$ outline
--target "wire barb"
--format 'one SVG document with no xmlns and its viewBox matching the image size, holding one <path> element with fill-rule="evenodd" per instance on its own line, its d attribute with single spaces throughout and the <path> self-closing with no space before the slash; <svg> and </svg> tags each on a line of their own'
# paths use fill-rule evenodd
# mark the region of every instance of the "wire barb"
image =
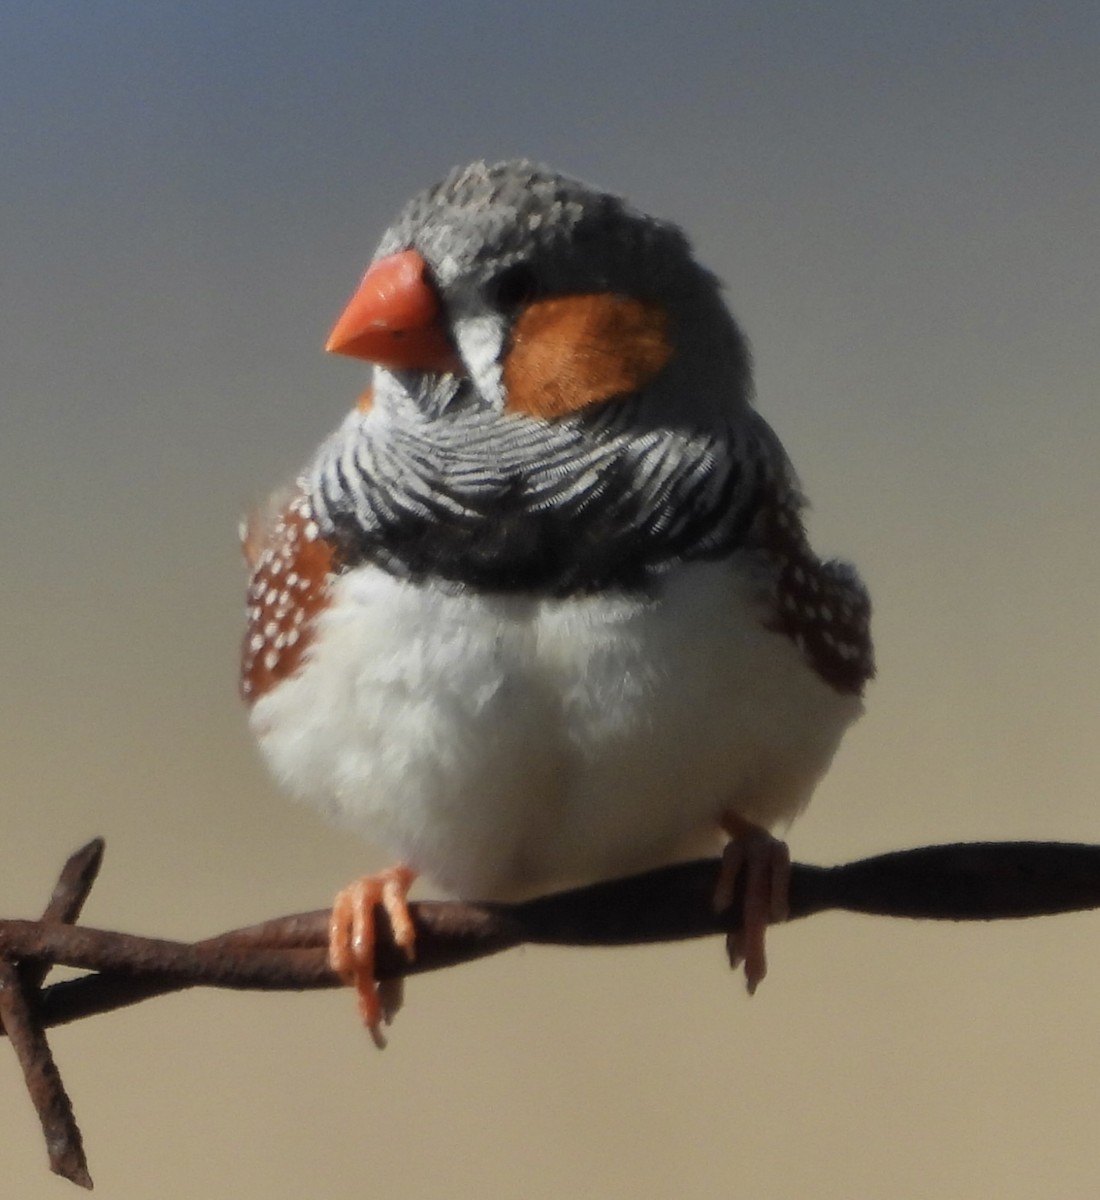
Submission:
<svg viewBox="0 0 1100 1200">
<path fill-rule="evenodd" d="M 50 1048 L 38 1004 L 38 994 L 53 963 L 45 959 L 22 961 L 0 958 L 0 1021 L 20 1062 L 27 1088 L 38 1114 L 46 1142 L 50 1168 L 55 1173 L 88 1190 L 93 1186 L 74 1113 Z M 39 924 L 64 924 L 76 922 L 98 874 L 105 847 L 104 839 L 95 838 L 67 860 Z"/>
</svg>

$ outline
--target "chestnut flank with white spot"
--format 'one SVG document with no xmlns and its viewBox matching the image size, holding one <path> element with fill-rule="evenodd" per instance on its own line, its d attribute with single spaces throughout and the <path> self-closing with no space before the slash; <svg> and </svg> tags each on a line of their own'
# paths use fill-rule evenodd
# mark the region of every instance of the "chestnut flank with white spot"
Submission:
<svg viewBox="0 0 1100 1200">
<path fill-rule="evenodd" d="M 335 570 L 333 548 L 319 536 L 319 528 L 305 497 L 298 495 L 264 528 L 261 522 L 249 521 L 242 540 L 252 570 L 248 591 L 248 623 L 242 644 L 240 690 L 243 698 L 250 704 L 298 670 L 313 637 L 313 618 L 328 604 L 329 581 Z"/>
</svg>

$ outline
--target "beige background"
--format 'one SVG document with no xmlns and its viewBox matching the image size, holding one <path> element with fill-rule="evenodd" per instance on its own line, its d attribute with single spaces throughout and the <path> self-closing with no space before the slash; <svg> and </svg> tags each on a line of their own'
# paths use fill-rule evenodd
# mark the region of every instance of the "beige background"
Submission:
<svg viewBox="0 0 1100 1200">
<path fill-rule="evenodd" d="M 233 687 L 242 584 L 234 537 L 237 514 L 292 471 L 353 400 L 363 380 L 356 364 L 323 358 L 318 347 L 390 214 L 455 160 L 525 152 L 618 188 L 688 226 L 754 339 L 761 406 L 789 445 L 815 504 L 815 542 L 857 560 L 875 594 L 882 678 L 813 807 L 791 832 L 795 857 L 824 863 L 931 841 L 1031 837 L 1098 841 L 1100 404 L 1098 11 L 1093 4 L 652 4 L 428 5 L 58 2 L 8 5 L 0 45 L 0 340 L 0 663 L 0 913 L 34 914 L 67 852 L 96 832 L 108 837 L 108 862 L 86 917 L 97 925 L 185 938 L 320 904 L 378 857 L 280 799 L 256 763 Z M 384 1056 L 357 1029 L 350 995 L 173 997 L 57 1032 L 53 1041 L 83 1126 L 100 1195 L 113 1198 L 364 1196 L 695 1198 L 1093 1196 L 1100 1169 L 1100 914 L 981 928 L 949 928 L 828 915 L 775 934 L 769 981 L 750 1003 L 712 943 L 618 953 L 530 950 L 416 981 Z M 73 1194 L 51 1177 L 14 1062 L 0 1052 L 0 1194 L 28 1200 Z"/>
</svg>

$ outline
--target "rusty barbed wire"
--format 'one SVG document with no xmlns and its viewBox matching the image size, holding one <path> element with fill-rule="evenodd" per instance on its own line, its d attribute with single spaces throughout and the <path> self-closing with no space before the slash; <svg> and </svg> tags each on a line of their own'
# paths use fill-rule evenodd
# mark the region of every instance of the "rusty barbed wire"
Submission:
<svg viewBox="0 0 1100 1200">
<path fill-rule="evenodd" d="M 0 1022 L 19 1059 L 46 1138 L 51 1169 L 81 1186 L 92 1187 L 78 1127 L 46 1037 L 49 1028 L 195 986 L 258 990 L 307 990 L 343 986 L 327 962 L 329 909 L 286 916 L 188 944 L 75 925 L 99 869 L 105 845 L 97 838 L 69 858 L 41 920 L 0 920 Z M 1062 843 L 1013 842 L 942 845 L 895 852 L 833 867 L 792 864 L 789 920 L 833 909 L 906 918 L 964 921 L 1030 917 L 1100 907 L 1100 846 Z M 410 906 L 417 932 L 417 959 L 411 964 L 394 944 L 386 920 L 379 921 L 375 971 L 380 981 L 455 965 L 526 943 L 580 946 L 617 946 L 689 939 L 726 933 L 736 922 L 740 904 L 718 915 L 712 905 L 719 860 L 702 860 L 510 905 L 420 901 Z M 48 986 L 42 984 L 54 964 L 85 969 L 86 975 Z"/>
</svg>

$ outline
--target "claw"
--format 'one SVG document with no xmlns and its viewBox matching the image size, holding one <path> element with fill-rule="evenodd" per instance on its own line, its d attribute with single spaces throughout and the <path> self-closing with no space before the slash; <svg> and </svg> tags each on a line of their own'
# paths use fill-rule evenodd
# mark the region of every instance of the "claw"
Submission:
<svg viewBox="0 0 1100 1200">
<path fill-rule="evenodd" d="M 377 982 L 374 971 L 376 906 L 381 905 L 390 921 L 394 940 L 410 962 L 415 958 L 415 929 L 407 903 L 407 895 L 417 873 L 403 863 L 372 876 L 365 876 L 340 891 L 335 898 L 330 919 L 329 964 L 345 982 L 356 987 L 360 1015 L 376 1046 L 381 1049 L 387 1044 L 381 1026 L 391 1023 L 401 1005 L 403 990 L 401 979 Z"/>
<path fill-rule="evenodd" d="M 785 921 L 788 915 L 788 898 L 790 875 L 790 856 L 786 845 L 759 827 L 733 813 L 722 819 L 722 826 L 732 836 L 724 850 L 713 902 L 715 912 L 725 912 L 732 906 L 737 885 L 743 875 L 743 894 L 741 920 L 738 928 L 727 933 L 726 946 L 731 966 L 735 969 L 743 964 L 747 988 L 751 996 L 767 973 L 765 938 L 768 925 Z"/>
</svg>

